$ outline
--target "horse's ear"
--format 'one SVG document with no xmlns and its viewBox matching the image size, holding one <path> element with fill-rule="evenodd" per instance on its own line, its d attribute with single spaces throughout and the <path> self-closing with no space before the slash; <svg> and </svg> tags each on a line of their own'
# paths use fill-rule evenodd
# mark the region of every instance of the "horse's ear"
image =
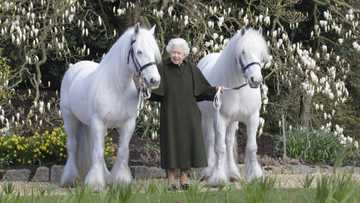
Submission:
<svg viewBox="0 0 360 203">
<path fill-rule="evenodd" d="M 155 34 L 155 30 L 156 26 L 155 24 L 150 30 L 150 31 L 152 34 L 153 36 Z"/>
<path fill-rule="evenodd" d="M 140 29 L 140 23 L 136 23 L 135 28 L 135 34 L 138 34 Z"/>
<path fill-rule="evenodd" d="M 262 35 L 263 34 L 263 30 L 261 26 L 258 31 L 258 33 Z"/>
</svg>

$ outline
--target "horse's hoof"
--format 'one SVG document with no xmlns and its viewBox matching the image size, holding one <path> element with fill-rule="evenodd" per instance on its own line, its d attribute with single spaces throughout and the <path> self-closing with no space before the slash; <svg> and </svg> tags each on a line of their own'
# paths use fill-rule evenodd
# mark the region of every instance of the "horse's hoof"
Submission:
<svg viewBox="0 0 360 203">
<path fill-rule="evenodd" d="M 67 188 L 71 188 L 75 187 L 75 183 L 73 182 L 62 182 L 64 183 L 60 183 L 60 187 Z"/>
<path fill-rule="evenodd" d="M 213 175 L 209 177 L 207 181 L 207 185 L 210 186 L 214 187 L 226 185 L 227 181 L 228 181 L 226 176 L 221 174 L 217 176 Z"/>
<path fill-rule="evenodd" d="M 239 180 L 239 178 L 234 176 L 233 176 L 229 178 L 229 181 L 233 183 L 236 182 L 240 181 Z"/>
<path fill-rule="evenodd" d="M 76 178 L 74 177 L 61 177 L 60 184 L 60 186 L 66 188 L 70 188 L 75 187 L 76 183 Z"/>
<path fill-rule="evenodd" d="M 203 176 L 200 178 L 200 182 L 204 182 L 208 180 L 209 177 L 207 176 Z"/>
<path fill-rule="evenodd" d="M 105 189 L 105 185 L 104 185 L 98 184 L 100 185 L 94 185 L 90 186 L 92 190 L 92 191 L 97 193 L 101 192 Z"/>
</svg>

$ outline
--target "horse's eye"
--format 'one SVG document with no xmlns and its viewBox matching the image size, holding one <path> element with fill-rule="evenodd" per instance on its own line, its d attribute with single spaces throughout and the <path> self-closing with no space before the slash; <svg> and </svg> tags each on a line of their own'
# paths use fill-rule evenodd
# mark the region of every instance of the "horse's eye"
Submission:
<svg viewBox="0 0 360 203">
<path fill-rule="evenodd" d="M 143 52 L 140 50 L 138 50 L 137 53 L 138 55 L 142 55 Z"/>
</svg>

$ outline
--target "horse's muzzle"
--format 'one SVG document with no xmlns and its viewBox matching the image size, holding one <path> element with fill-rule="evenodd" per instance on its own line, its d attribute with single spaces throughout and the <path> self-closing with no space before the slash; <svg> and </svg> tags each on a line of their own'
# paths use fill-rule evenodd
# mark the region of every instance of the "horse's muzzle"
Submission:
<svg viewBox="0 0 360 203">
<path fill-rule="evenodd" d="M 154 78 L 150 78 L 149 80 L 145 79 L 146 86 L 149 88 L 154 89 L 158 88 L 160 84 L 160 80 L 158 80 Z"/>
</svg>

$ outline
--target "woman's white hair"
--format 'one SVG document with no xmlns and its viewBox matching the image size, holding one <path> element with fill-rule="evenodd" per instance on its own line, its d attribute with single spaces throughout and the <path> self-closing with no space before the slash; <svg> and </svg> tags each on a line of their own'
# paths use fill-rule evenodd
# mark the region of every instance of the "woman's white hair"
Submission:
<svg viewBox="0 0 360 203">
<path fill-rule="evenodd" d="M 175 48 L 177 48 L 184 52 L 186 58 L 189 55 L 190 51 L 190 49 L 188 43 L 182 38 L 174 38 L 172 39 L 168 42 L 168 43 L 166 47 L 166 51 L 169 53 Z"/>
</svg>

